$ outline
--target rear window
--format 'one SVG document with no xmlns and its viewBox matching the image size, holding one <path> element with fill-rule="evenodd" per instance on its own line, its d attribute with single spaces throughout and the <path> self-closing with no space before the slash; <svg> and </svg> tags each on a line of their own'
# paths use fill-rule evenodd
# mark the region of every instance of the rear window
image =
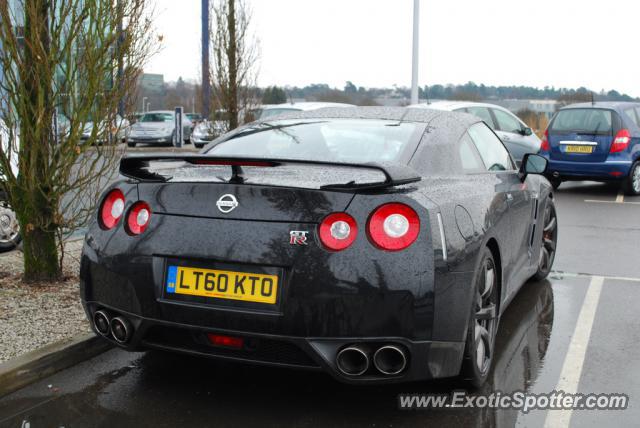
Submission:
<svg viewBox="0 0 640 428">
<path fill-rule="evenodd" d="M 551 131 L 563 133 L 576 133 L 596 135 L 609 135 L 613 134 L 613 122 L 614 120 L 613 111 L 605 109 L 588 108 L 584 109 L 568 109 L 559 111 L 550 128 Z"/>
<path fill-rule="evenodd" d="M 207 153 L 218 156 L 232 156 L 277 159 L 295 159 L 351 163 L 384 162 L 399 161 L 406 147 L 415 147 L 424 129 L 424 124 L 383 120 L 361 120 L 335 119 L 333 120 L 286 120 L 258 123 L 243 130 L 229 139 L 212 147 Z"/>
</svg>

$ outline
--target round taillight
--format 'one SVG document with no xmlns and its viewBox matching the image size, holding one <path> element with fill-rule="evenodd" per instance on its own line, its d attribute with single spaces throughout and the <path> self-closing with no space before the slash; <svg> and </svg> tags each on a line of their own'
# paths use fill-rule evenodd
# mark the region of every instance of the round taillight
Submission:
<svg viewBox="0 0 640 428">
<path fill-rule="evenodd" d="M 116 226 L 123 214 L 125 203 L 125 197 L 121 190 L 117 189 L 114 189 L 107 194 L 102 203 L 100 211 L 100 222 L 103 227 L 108 230 Z"/>
<path fill-rule="evenodd" d="M 402 250 L 408 247 L 417 239 L 420 229 L 420 222 L 418 214 L 410 207 L 404 204 L 396 203 L 391 203 L 380 206 L 376 209 L 371 216 L 368 223 L 368 234 L 370 239 L 376 247 L 389 251 L 397 251 Z"/>
<path fill-rule="evenodd" d="M 322 243 L 327 249 L 334 251 L 340 251 L 349 247 L 356 239 L 358 230 L 356 220 L 346 213 L 334 213 L 327 216 L 321 223 L 319 227 L 319 236 Z"/>
<path fill-rule="evenodd" d="M 151 210 L 149 206 L 146 202 L 136 202 L 131 208 L 127 217 L 127 230 L 130 234 L 135 235 L 139 235 L 145 231 L 150 221 L 151 215 Z"/>
</svg>

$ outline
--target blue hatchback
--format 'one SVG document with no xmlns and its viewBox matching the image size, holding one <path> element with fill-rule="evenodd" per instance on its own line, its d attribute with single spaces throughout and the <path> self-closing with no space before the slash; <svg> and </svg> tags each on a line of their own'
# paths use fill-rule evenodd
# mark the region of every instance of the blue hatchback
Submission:
<svg viewBox="0 0 640 428">
<path fill-rule="evenodd" d="M 541 147 L 540 154 L 548 159 L 548 178 L 556 189 L 563 181 L 574 180 L 615 181 L 620 183 L 627 194 L 640 195 L 640 103 L 614 102 L 597 102 L 570 105 L 559 110 L 553 118 L 545 132 Z"/>
</svg>

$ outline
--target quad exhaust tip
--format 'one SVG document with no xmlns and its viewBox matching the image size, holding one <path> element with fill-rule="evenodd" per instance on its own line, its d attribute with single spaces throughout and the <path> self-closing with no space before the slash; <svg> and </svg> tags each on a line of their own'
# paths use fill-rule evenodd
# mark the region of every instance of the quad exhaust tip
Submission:
<svg viewBox="0 0 640 428">
<path fill-rule="evenodd" d="M 118 316 L 111 319 L 110 324 L 111 333 L 113 337 L 118 343 L 123 344 L 127 343 L 131 337 L 132 332 L 133 330 L 130 323 L 125 317 Z"/>
<path fill-rule="evenodd" d="M 99 310 L 94 313 L 93 318 L 94 326 L 97 332 L 103 336 L 107 337 L 110 335 L 111 329 L 110 322 L 110 318 L 107 312 L 103 310 Z"/>
<path fill-rule="evenodd" d="M 364 350 L 356 346 L 348 346 L 339 352 L 336 357 L 336 364 L 338 368 L 343 374 L 351 376 L 358 376 L 364 374 L 368 369 L 370 364 L 368 355 Z"/>
<path fill-rule="evenodd" d="M 373 359 L 374 365 L 378 371 L 386 375 L 395 375 L 401 373 L 406 367 L 407 363 L 407 359 L 404 351 L 398 347 L 393 345 L 387 345 L 378 349 L 375 353 Z"/>
</svg>

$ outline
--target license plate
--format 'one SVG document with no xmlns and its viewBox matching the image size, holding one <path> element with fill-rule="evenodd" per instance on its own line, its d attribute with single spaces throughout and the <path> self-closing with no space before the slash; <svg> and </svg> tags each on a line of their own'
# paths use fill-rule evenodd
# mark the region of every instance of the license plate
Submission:
<svg viewBox="0 0 640 428">
<path fill-rule="evenodd" d="M 167 274 L 166 291 L 170 293 L 233 300 L 271 304 L 276 303 L 279 280 L 277 275 L 270 275 L 251 273 L 176 266 L 169 266 Z"/>
<path fill-rule="evenodd" d="M 576 153 L 591 154 L 593 151 L 594 146 L 578 145 L 568 145 L 566 148 L 566 152 L 569 153 Z"/>
</svg>

